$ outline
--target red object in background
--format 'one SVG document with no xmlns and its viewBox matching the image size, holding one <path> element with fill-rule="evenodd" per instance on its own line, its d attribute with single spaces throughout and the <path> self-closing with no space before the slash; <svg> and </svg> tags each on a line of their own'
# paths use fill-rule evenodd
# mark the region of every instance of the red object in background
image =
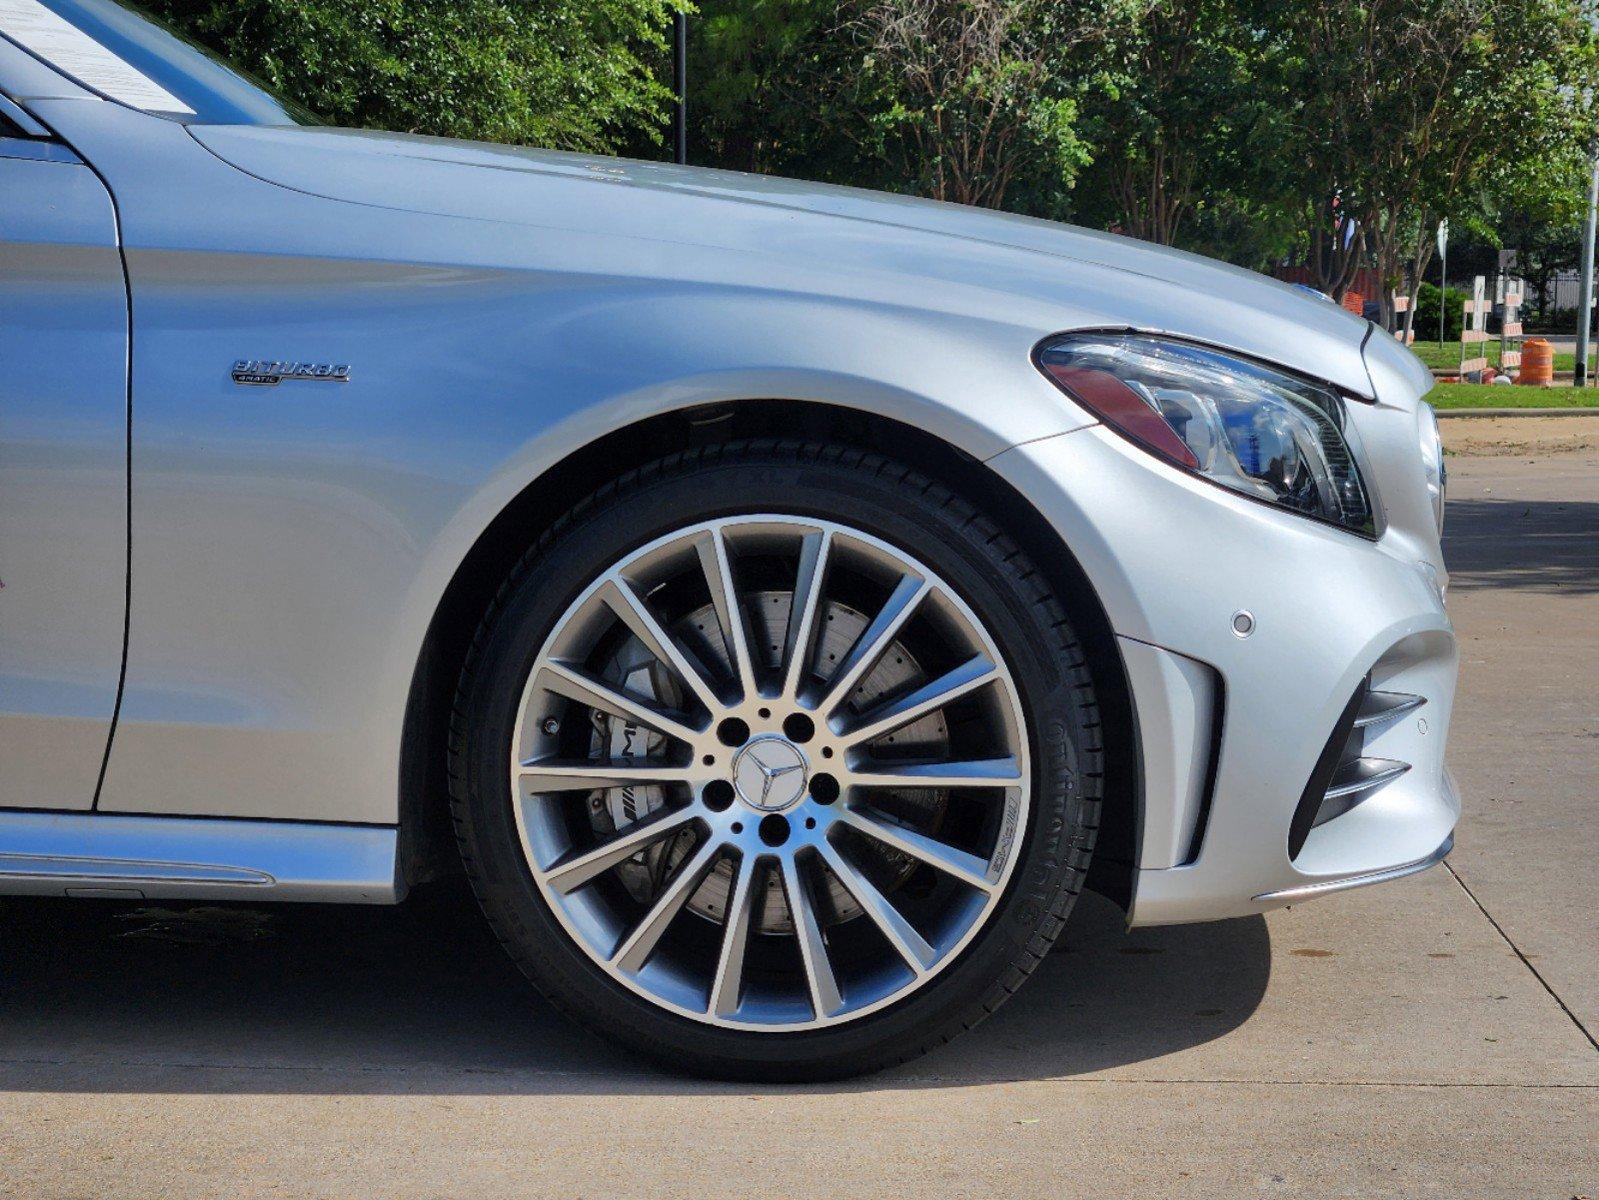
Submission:
<svg viewBox="0 0 1599 1200">
<path fill-rule="evenodd" d="M 1358 316 L 1363 315 L 1365 299 L 1364 295 L 1358 291 L 1348 290 L 1342 301 L 1342 307 Z"/>
<path fill-rule="evenodd" d="M 1382 290 L 1381 278 L 1373 268 L 1361 267 L 1354 272 L 1349 285 L 1351 289 L 1358 292 L 1364 297 L 1380 295 Z M 1320 284 L 1314 271 L 1303 265 L 1275 267 L 1271 272 L 1274 277 L 1287 282 L 1298 283 L 1320 290 Z"/>
</svg>

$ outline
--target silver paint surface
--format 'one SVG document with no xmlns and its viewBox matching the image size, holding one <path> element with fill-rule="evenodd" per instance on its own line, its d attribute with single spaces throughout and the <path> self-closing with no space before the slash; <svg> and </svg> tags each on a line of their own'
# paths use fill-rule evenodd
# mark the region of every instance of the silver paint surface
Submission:
<svg viewBox="0 0 1599 1200">
<path fill-rule="evenodd" d="M 1286 859 L 1280 835 L 1328 730 L 1355 682 L 1396 650 L 1440 735 L 1452 700 L 1455 648 L 1441 596 L 1444 569 L 1417 448 L 1417 407 L 1428 373 L 1388 336 L 1306 292 L 1171 250 L 1023 218 L 794 181 L 354 131 L 184 126 L 91 98 L 0 44 L 0 84 L 90 163 L 116 198 L 133 302 L 133 587 L 126 691 L 99 804 L 104 811 L 393 824 L 400 815 L 399 760 L 406 698 L 425 632 L 456 569 L 496 514 L 565 457 L 625 423 L 698 404 L 755 397 L 803 400 L 884 413 L 940 436 L 1016 485 L 1082 563 L 1117 634 L 1206 664 L 1228 698 L 1215 800 L 1196 860 L 1140 873 L 1136 920 L 1182 920 L 1257 910 L 1261 894 L 1419 861 L 1444 841 L 1459 806 L 1441 776 L 1441 735 L 1383 805 L 1368 804 L 1314 832 L 1314 879 Z M 1061 330 L 1126 327 L 1174 333 L 1280 364 L 1343 387 L 1386 527 L 1375 544 L 1228 495 L 1130 448 L 1046 382 L 1028 360 L 1039 339 Z M 88 487 L 62 502 L 101 532 L 90 591 L 118 589 L 115 446 L 99 409 Z M 347 385 L 239 388 L 230 364 L 258 353 L 352 366 Z M 118 333 L 106 316 L 41 331 L 29 353 L 57 362 L 85 335 L 110 347 Z M 1146 795 L 1145 828 L 1188 829 L 1186 783 Z M 50 806 L 83 805 L 82 770 L 62 766 Z M 103 655 L 84 644 L 82 670 L 104 701 Z M 1233 635 L 1229 616 L 1246 608 L 1259 624 L 1248 640 Z M 1173 697 L 1144 692 L 1136 710 L 1173 711 Z M 1190 780 L 1192 764 L 1172 764 L 1167 779 Z M 104 353 L 84 368 L 109 373 Z"/>
<path fill-rule="evenodd" d="M 0 790 L 0 807 L 90 808 L 110 730 L 122 655 L 126 543 L 126 405 L 127 305 L 110 196 L 91 170 L 80 164 L 10 156 L 0 137 L 0 582 Z"/>
</svg>

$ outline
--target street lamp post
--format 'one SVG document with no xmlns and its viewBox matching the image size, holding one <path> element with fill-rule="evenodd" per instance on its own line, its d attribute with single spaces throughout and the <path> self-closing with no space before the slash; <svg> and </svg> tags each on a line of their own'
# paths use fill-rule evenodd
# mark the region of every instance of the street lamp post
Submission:
<svg viewBox="0 0 1599 1200">
<path fill-rule="evenodd" d="M 1594 256 L 1596 219 L 1599 215 L 1599 152 L 1592 159 L 1587 211 L 1582 244 L 1581 273 L 1577 317 L 1577 336 L 1573 386 L 1579 388 L 1586 386 L 1589 361 L 1589 337 L 1594 290 Z"/>
<path fill-rule="evenodd" d="M 1446 314 L 1448 219 L 1442 218 L 1437 229 L 1437 245 L 1440 257 L 1439 314 L 1439 343 L 1441 348 L 1444 342 Z"/>
<path fill-rule="evenodd" d="M 673 116 L 674 161 L 680 164 L 687 164 L 686 93 L 686 14 L 679 9 L 673 15 L 673 87 L 676 98 Z"/>
</svg>

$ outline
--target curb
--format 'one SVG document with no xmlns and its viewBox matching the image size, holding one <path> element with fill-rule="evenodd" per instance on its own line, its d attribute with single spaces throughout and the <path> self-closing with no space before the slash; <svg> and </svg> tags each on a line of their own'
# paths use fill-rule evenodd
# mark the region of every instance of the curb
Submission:
<svg viewBox="0 0 1599 1200">
<path fill-rule="evenodd" d="M 1552 417 L 1567 416 L 1599 416 L 1599 406 L 1573 406 L 1566 407 L 1511 408 L 1507 407 L 1497 407 L 1442 409 L 1436 410 L 1436 415 L 1440 420 L 1454 418 Z"/>
</svg>

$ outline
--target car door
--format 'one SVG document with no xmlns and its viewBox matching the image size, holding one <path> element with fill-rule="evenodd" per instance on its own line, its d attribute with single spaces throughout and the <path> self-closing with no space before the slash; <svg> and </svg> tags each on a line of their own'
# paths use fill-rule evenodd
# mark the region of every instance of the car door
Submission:
<svg viewBox="0 0 1599 1200">
<path fill-rule="evenodd" d="M 114 717 L 123 655 L 127 583 L 128 349 L 127 299 L 113 203 L 98 176 L 64 145 L 49 139 L 16 105 L 0 98 L 0 586 L 0 808 L 91 809 Z"/>
</svg>

